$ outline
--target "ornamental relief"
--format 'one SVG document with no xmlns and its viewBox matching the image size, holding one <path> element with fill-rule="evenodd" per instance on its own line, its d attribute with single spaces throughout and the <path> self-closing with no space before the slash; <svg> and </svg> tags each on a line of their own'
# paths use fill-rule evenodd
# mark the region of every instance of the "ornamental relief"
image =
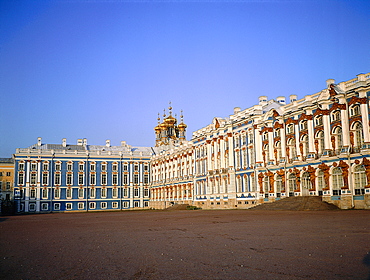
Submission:
<svg viewBox="0 0 370 280">
<path fill-rule="evenodd" d="M 325 108 L 325 110 L 318 108 L 313 114 L 313 116 L 322 115 L 329 115 L 330 111 L 329 113 L 329 110 L 326 110 Z"/>
<path fill-rule="evenodd" d="M 353 96 L 348 103 L 349 107 L 350 106 L 357 103 L 362 104 L 367 104 L 367 99 L 366 97 L 360 98 L 356 96 Z"/>
</svg>

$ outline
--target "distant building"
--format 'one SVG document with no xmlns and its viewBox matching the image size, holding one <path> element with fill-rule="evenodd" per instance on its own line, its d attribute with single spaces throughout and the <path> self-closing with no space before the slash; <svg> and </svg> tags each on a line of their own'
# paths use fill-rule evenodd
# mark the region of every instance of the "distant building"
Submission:
<svg viewBox="0 0 370 280">
<path fill-rule="evenodd" d="M 38 142 L 26 149 L 17 149 L 14 156 L 16 173 L 14 190 L 18 213 L 30 212 L 87 211 L 149 208 L 149 201 L 150 159 L 152 152 L 151 148 L 130 146 L 123 141 L 120 146 L 111 146 L 110 141 L 106 140 L 106 145 L 88 145 L 86 139 L 79 139 L 76 145 L 67 144 L 66 138 L 62 140 L 62 144 L 44 144 L 39 137 Z"/>
<path fill-rule="evenodd" d="M 0 212 L 3 214 L 9 214 L 13 212 L 14 211 L 13 206 L 13 197 L 14 175 L 14 160 L 11 158 L 0 158 Z"/>
<path fill-rule="evenodd" d="M 194 132 L 190 142 L 172 136 L 170 144 L 161 140 L 174 122 L 172 118 L 167 117 L 155 128 L 156 136 L 156 153 L 151 160 L 152 181 L 151 186 L 151 207 L 164 208 L 177 203 L 186 203 L 208 209 L 221 208 L 249 208 L 257 204 L 271 202 L 291 196 L 321 196 L 323 200 L 344 208 L 370 209 L 370 148 L 369 115 L 370 73 L 359 75 L 354 79 L 336 84 L 334 80 L 327 80 L 327 88 L 297 101 L 297 95 L 291 95 L 287 103 L 285 97 L 279 97 L 275 100 L 268 100 L 267 96 L 260 96 L 258 104 L 244 110 L 237 107 L 229 118 L 214 118 L 211 124 Z"/>
</svg>

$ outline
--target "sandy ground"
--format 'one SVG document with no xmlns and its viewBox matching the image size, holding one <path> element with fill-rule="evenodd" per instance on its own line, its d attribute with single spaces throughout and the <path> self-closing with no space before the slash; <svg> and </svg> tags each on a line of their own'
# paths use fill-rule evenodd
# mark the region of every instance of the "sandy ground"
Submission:
<svg viewBox="0 0 370 280">
<path fill-rule="evenodd" d="M 337 211 L 259 211 L 237 210 L 203 210 L 183 211 L 141 211 L 94 213 L 50 214 L 0 217 L 0 253 L 0 279 L 6 279 L 370 279 L 370 211 L 363 210 Z"/>
</svg>

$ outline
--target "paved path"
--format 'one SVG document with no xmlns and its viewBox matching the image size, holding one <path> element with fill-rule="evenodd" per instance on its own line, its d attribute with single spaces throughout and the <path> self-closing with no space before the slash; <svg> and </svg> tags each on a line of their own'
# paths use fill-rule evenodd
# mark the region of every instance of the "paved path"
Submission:
<svg viewBox="0 0 370 280">
<path fill-rule="evenodd" d="M 184 211 L 141 211 L 94 213 L 52 214 L 1 217 L 0 228 L 0 279 L 369 279 L 370 257 L 370 211 L 363 210 L 339 211 L 261 211 L 235 210 L 202 210 Z"/>
</svg>

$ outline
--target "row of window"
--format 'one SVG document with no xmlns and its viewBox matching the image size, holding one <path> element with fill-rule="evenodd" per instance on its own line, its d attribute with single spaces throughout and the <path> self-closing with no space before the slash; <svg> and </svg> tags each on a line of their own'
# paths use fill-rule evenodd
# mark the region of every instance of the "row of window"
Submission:
<svg viewBox="0 0 370 280">
<path fill-rule="evenodd" d="M 62 162 L 58 161 L 54 163 L 54 167 L 55 171 L 61 171 L 62 169 Z M 78 171 L 83 172 L 85 169 L 86 162 L 78 162 Z M 36 162 L 31 162 L 30 166 L 30 170 L 33 171 L 37 171 L 38 169 L 38 163 Z M 49 169 L 49 163 L 48 161 L 44 161 L 43 163 L 42 161 L 42 171 L 48 171 Z M 66 165 L 66 170 L 69 171 L 73 171 L 74 162 L 67 162 Z M 108 163 L 104 162 L 100 164 L 100 170 L 103 171 L 108 171 Z M 97 169 L 97 163 L 93 162 L 91 162 L 90 164 L 89 162 L 90 170 L 91 171 L 96 171 Z M 19 162 L 18 165 L 18 170 L 20 171 L 24 171 L 25 169 L 25 163 L 23 162 Z M 122 163 L 122 170 L 125 171 L 129 171 L 129 163 L 125 162 L 126 163 Z M 112 163 L 112 171 L 114 172 L 118 172 L 118 163 Z M 138 172 L 140 168 L 139 167 L 139 163 L 134 163 L 133 166 L 133 171 L 134 171 Z M 145 163 L 143 166 L 143 171 L 148 173 L 149 169 L 149 164 Z M 2 176 L 2 173 L 0 173 L 0 176 Z M 10 176 L 10 173 L 9 175 L 6 176 Z"/>
<path fill-rule="evenodd" d="M 118 188 L 89 188 L 89 198 L 107 198 L 108 196 L 112 198 L 118 198 L 119 194 Z M 65 193 L 61 196 L 62 188 L 54 188 L 54 199 L 58 199 L 62 198 L 73 199 L 73 190 L 75 190 L 74 198 L 84 199 L 86 192 L 84 188 L 75 189 L 69 188 L 65 189 Z M 50 188 L 45 188 L 41 189 L 41 199 L 49 199 L 50 194 L 51 190 Z M 30 199 L 37 199 L 37 189 L 30 189 L 29 196 Z M 122 197 L 129 197 L 129 188 L 122 188 Z M 140 197 L 140 188 L 133 188 L 133 197 Z M 149 197 L 149 188 L 143 188 L 143 197 Z M 24 192 L 20 192 L 20 197 L 24 199 Z M 77 194 L 76 192 L 77 189 Z"/>
<path fill-rule="evenodd" d="M 78 202 L 76 206 L 77 206 L 76 209 L 73 208 L 73 203 L 66 203 L 65 206 L 65 210 L 81 210 L 85 210 L 85 203 L 83 202 Z M 91 210 L 98 209 L 97 206 L 97 202 L 89 202 L 89 210 Z M 41 203 L 41 210 L 44 211 L 49 211 L 49 203 Z M 101 207 L 99 209 L 108 209 L 108 202 L 100 202 L 99 206 Z M 36 203 L 30 203 L 29 206 L 29 211 L 32 212 L 36 211 Z M 58 211 L 62 210 L 61 207 L 61 203 L 54 203 L 54 205 L 53 210 Z M 123 201 L 122 204 L 122 209 L 131 207 L 129 201 Z M 119 207 L 119 202 L 111 202 L 111 208 L 114 209 L 118 209 Z M 138 201 L 134 201 L 133 206 L 134 207 L 140 207 L 140 202 Z M 148 201 L 144 201 L 143 203 L 143 207 L 149 207 L 149 203 Z M 24 204 L 21 204 L 21 211 L 24 211 Z"/>
<path fill-rule="evenodd" d="M 11 172 L 4 172 L 0 171 L 0 177 L 5 176 L 9 176 L 7 177 L 11 176 Z"/>
<path fill-rule="evenodd" d="M 37 172 L 31 172 L 29 175 L 29 181 L 30 185 L 36 185 L 38 181 L 38 176 Z M 62 182 L 62 175 L 59 171 L 54 174 L 54 186 L 60 186 Z M 49 185 L 49 176 L 50 176 L 48 172 L 44 172 L 40 175 L 42 176 L 41 181 L 42 185 L 46 186 Z M 25 183 L 25 172 L 18 172 L 18 178 L 17 182 L 19 186 L 23 186 Z M 71 172 L 66 174 L 65 175 L 66 182 L 65 180 L 66 185 L 73 185 L 73 180 L 74 174 Z M 89 184 L 92 186 L 97 185 L 97 177 L 96 173 L 90 173 L 89 175 L 90 179 Z M 85 183 L 85 173 L 77 173 L 78 181 L 78 185 L 83 186 Z M 100 173 L 100 183 L 104 186 L 108 184 L 107 181 L 108 173 Z M 123 185 L 129 185 L 129 174 L 122 174 L 122 179 Z M 133 174 L 132 181 L 133 185 L 139 185 L 139 174 Z M 118 184 L 118 174 L 112 174 L 112 185 L 117 186 Z M 143 184 L 149 184 L 149 174 L 143 174 Z"/>
</svg>

